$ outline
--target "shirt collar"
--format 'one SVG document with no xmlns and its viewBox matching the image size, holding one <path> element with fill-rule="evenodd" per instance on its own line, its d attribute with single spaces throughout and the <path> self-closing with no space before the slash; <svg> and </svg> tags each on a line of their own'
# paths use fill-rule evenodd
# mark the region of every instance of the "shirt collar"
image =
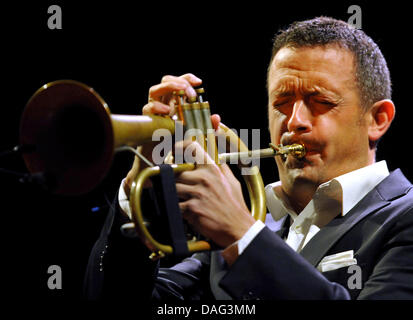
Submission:
<svg viewBox="0 0 413 320">
<path fill-rule="evenodd" d="M 307 211 L 309 206 L 314 206 L 314 200 L 322 199 L 324 203 L 329 199 L 335 198 L 341 205 L 341 214 L 345 215 L 376 186 L 385 178 L 390 174 L 385 160 L 373 164 L 337 177 L 319 186 L 312 200 L 303 211 Z M 288 203 L 287 199 L 285 199 L 280 191 L 281 187 L 281 181 L 269 184 L 265 187 L 267 208 L 276 222 L 288 213 L 294 221 L 297 215 Z"/>
</svg>

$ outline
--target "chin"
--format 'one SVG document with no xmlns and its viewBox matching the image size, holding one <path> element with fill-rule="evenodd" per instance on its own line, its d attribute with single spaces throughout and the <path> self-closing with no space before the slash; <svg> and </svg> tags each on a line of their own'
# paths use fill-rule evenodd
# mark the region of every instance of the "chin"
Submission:
<svg viewBox="0 0 413 320">
<path fill-rule="evenodd" d="M 287 160 L 283 166 L 283 170 L 286 176 L 292 185 L 318 185 L 320 180 L 321 172 L 320 167 L 316 165 L 316 164 L 305 159 L 303 160 L 294 159 L 291 161 Z"/>
</svg>

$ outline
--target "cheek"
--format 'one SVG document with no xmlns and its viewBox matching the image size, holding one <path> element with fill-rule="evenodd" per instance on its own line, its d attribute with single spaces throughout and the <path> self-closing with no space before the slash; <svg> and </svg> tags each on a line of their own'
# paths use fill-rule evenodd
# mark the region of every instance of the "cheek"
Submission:
<svg viewBox="0 0 413 320">
<path fill-rule="evenodd" d="M 329 155 L 334 155 L 344 159 L 349 157 L 347 155 L 353 154 L 360 149 L 361 142 L 363 141 L 365 134 L 362 127 L 356 122 L 352 119 L 348 119 L 347 121 L 333 122 L 333 121 L 321 124 L 321 125 L 316 127 L 322 131 L 317 133 L 320 138 L 322 136 L 326 146 L 325 152 Z"/>
<path fill-rule="evenodd" d="M 276 114 L 272 111 L 269 115 L 269 128 L 270 132 L 271 142 L 275 144 L 279 144 L 282 134 L 287 130 L 285 125 L 283 125 L 285 116 Z"/>
</svg>

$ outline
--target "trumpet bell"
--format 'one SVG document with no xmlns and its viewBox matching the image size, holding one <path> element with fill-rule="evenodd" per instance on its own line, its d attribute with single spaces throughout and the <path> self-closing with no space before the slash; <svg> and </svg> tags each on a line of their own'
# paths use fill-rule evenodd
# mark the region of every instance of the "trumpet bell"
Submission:
<svg viewBox="0 0 413 320">
<path fill-rule="evenodd" d="M 30 98 L 23 113 L 20 124 L 20 144 L 29 146 L 34 151 L 23 154 L 24 162 L 31 173 L 42 172 L 48 180 L 48 187 L 56 194 L 72 195 L 83 194 L 95 188 L 105 176 L 109 169 L 114 153 L 114 136 L 109 109 L 103 99 L 91 88 L 79 82 L 70 80 L 59 80 L 44 85 Z"/>
</svg>

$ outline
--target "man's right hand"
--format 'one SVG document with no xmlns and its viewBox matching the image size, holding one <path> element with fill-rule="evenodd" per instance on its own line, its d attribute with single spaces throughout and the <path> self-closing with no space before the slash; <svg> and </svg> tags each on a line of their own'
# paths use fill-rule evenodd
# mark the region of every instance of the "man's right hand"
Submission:
<svg viewBox="0 0 413 320">
<path fill-rule="evenodd" d="M 202 85 L 202 80 L 192 74 L 188 73 L 179 77 L 167 75 L 162 78 L 161 83 L 153 86 L 149 89 L 148 102 L 142 109 L 142 114 L 147 115 L 155 114 L 160 115 L 168 115 L 172 116 L 175 112 L 175 108 L 176 102 L 173 95 L 174 91 L 184 90 L 186 95 L 188 98 L 196 96 L 196 92 L 192 87 Z M 128 173 L 125 180 L 124 189 L 129 199 L 130 190 L 133 182 L 138 173 L 143 169 L 147 167 L 146 163 L 141 162 L 136 155 L 131 169 Z M 139 147 L 138 151 L 148 159 L 152 161 L 152 150 L 158 142 L 156 141 Z M 213 115 L 211 118 L 214 128 L 217 129 L 220 119 L 218 115 Z"/>
</svg>

